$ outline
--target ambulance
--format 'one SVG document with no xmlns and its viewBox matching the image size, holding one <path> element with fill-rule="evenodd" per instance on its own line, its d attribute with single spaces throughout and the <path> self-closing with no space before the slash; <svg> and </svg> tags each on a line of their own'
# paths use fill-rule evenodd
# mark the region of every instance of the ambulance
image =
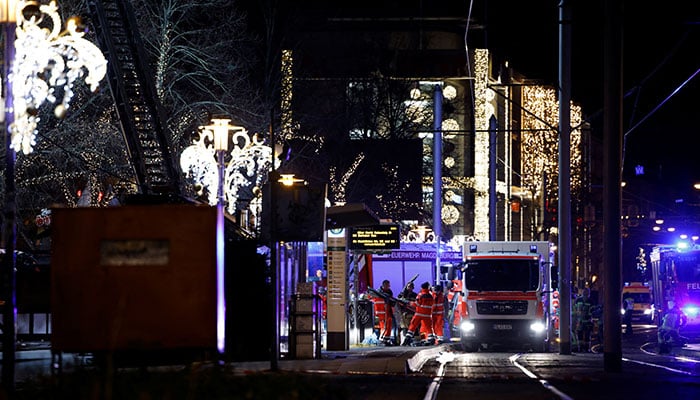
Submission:
<svg viewBox="0 0 700 400">
<path fill-rule="evenodd" d="M 653 300 L 652 289 L 649 284 L 640 282 L 626 282 L 622 290 L 622 300 L 624 305 L 624 299 L 629 298 L 633 299 L 632 321 L 640 321 L 648 323 L 654 323 L 656 319 L 656 312 Z M 621 310 L 624 317 L 625 310 L 623 306 Z"/>
</svg>

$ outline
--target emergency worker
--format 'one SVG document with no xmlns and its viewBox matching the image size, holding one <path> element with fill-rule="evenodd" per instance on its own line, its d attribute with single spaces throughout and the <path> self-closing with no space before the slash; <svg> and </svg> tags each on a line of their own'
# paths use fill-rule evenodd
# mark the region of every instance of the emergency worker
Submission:
<svg viewBox="0 0 700 400">
<path fill-rule="evenodd" d="M 378 291 L 386 295 L 386 298 L 381 296 L 370 296 L 371 299 L 374 305 L 374 311 L 379 323 L 379 342 L 389 346 L 393 345 L 395 343 L 393 335 L 393 303 L 387 299 L 393 297 L 393 292 L 390 287 L 390 280 L 383 280 L 382 284 Z"/>
<path fill-rule="evenodd" d="M 687 318 L 680 308 L 672 301 L 668 301 L 668 310 L 663 316 L 661 324 L 658 329 L 657 336 L 660 353 L 666 353 L 670 351 L 670 347 L 675 343 L 678 344 L 682 343 L 680 335 L 680 328 L 685 325 Z"/>
<path fill-rule="evenodd" d="M 408 283 L 402 292 L 398 295 L 398 299 L 408 301 L 405 305 L 400 307 L 401 320 L 400 321 L 401 336 L 405 338 L 412 318 L 415 313 L 415 310 L 417 294 L 414 289 L 415 286 L 413 282 L 408 282 Z"/>
<path fill-rule="evenodd" d="M 593 326 L 592 317 L 592 305 L 590 301 L 590 293 L 588 289 L 584 289 L 581 296 L 576 299 L 574 303 L 574 311 L 575 325 L 574 327 L 576 334 L 579 351 L 588 352 L 590 349 L 591 334 Z"/>
<path fill-rule="evenodd" d="M 416 310 L 409 325 L 406 336 L 402 343 L 403 346 L 412 345 L 414 333 L 420 326 L 420 331 L 427 339 L 426 344 L 429 344 L 434 341 L 434 335 L 432 329 L 432 307 L 434 303 L 434 299 L 432 294 L 430 291 L 430 282 L 424 282 L 421 286 L 421 290 L 416 299 Z"/>
<path fill-rule="evenodd" d="M 433 289 L 433 295 L 434 301 L 431 313 L 432 323 L 432 327 L 435 339 L 435 343 L 438 345 L 444 343 L 444 317 L 446 298 L 444 294 L 442 285 L 435 285 Z"/>
<path fill-rule="evenodd" d="M 447 306 L 448 314 L 448 322 L 450 325 L 450 329 L 457 329 L 460 325 L 461 321 L 466 315 L 465 302 L 460 300 L 460 296 L 462 296 L 462 283 L 461 279 L 454 279 L 449 283 L 447 296 L 448 308 Z"/>
<path fill-rule="evenodd" d="M 630 296 L 623 298 L 624 318 L 623 318 L 625 325 L 625 335 L 629 336 L 633 334 L 632 320 L 632 316 L 634 307 L 634 299 Z"/>
</svg>

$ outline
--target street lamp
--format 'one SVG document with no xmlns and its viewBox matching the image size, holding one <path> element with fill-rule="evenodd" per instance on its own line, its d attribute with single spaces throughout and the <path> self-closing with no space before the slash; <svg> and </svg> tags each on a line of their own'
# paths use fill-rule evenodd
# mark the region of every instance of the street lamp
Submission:
<svg viewBox="0 0 700 400">
<path fill-rule="evenodd" d="M 225 260 L 225 238 L 224 215 L 224 191 L 225 155 L 228 150 L 229 131 L 236 127 L 230 125 L 230 119 L 222 118 L 213 118 L 210 125 L 204 127 L 204 129 L 213 132 L 214 148 L 216 155 L 218 169 L 217 210 L 217 280 L 216 284 L 217 288 L 217 348 L 221 356 L 224 352 L 225 346 L 225 287 L 224 282 Z"/>
<path fill-rule="evenodd" d="M 224 203 L 225 159 L 226 152 L 228 151 L 229 137 L 229 131 L 239 128 L 230 124 L 231 119 L 221 118 L 213 118 L 210 125 L 205 126 L 204 129 L 211 131 L 213 133 L 214 145 L 218 169 L 218 174 L 217 205 L 223 209 Z"/>
<path fill-rule="evenodd" d="M 250 136 L 245 128 L 230 124 L 230 119 L 217 117 L 212 119 L 210 125 L 200 127 L 199 138 L 190 146 L 183 151 L 180 157 L 180 164 L 183 172 L 196 183 L 201 186 L 202 191 L 206 188 L 208 192 L 207 202 L 211 205 L 223 203 L 228 214 L 235 215 L 238 200 L 244 189 L 252 187 L 261 188 L 266 181 L 272 161 L 272 148 L 267 145 L 256 135 Z M 230 149 L 229 144 L 234 144 Z"/>
<path fill-rule="evenodd" d="M 181 154 L 180 162 L 183 172 L 208 191 L 208 203 L 217 206 L 217 242 L 216 246 L 217 256 L 217 349 L 222 356 L 225 348 L 225 288 L 224 281 L 225 259 L 225 222 L 224 213 L 235 214 L 241 189 L 251 186 L 261 187 L 267 178 L 272 159 L 270 147 L 266 145 L 255 135 L 251 138 L 245 128 L 231 124 L 231 119 L 223 117 L 213 117 L 209 125 L 200 127 L 199 138 Z M 231 142 L 234 146 L 229 150 Z M 228 165 L 225 161 L 229 158 Z"/>
</svg>

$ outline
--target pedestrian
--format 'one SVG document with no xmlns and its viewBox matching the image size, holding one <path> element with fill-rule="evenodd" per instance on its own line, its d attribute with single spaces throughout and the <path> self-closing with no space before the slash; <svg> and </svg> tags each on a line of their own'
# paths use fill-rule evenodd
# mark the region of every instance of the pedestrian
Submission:
<svg viewBox="0 0 700 400">
<path fill-rule="evenodd" d="M 430 291 L 430 282 L 425 282 L 421 285 L 421 289 L 416 298 L 416 308 L 415 313 L 411 321 L 405 338 L 402 343 L 403 346 L 407 346 L 412 344 L 415 330 L 420 327 L 420 333 L 426 337 L 426 343 L 430 343 L 431 340 L 434 341 L 434 337 L 432 329 L 432 307 L 434 303 L 433 296 Z"/>
<path fill-rule="evenodd" d="M 379 324 L 379 342 L 389 346 L 394 345 L 395 341 L 392 328 L 393 326 L 393 305 L 391 299 L 393 296 L 393 292 L 390 287 L 390 281 L 385 279 L 378 291 L 385 296 L 371 296 L 374 306 L 374 310 L 375 316 L 378 320 Z"/>
<path fill-rule="evenodd" d="M 444 315 L 446 302 L 446 298 L 444 294 L 442 285 L 435 285 L 433 289 L 433 295 L 434 301 L 431 314 L 432 322 L 432 327 L 436 344 L 440 344 L 444 343 L 444 326 L 445 322 Z"/>
<path fill-rule="evenodd" d="M 581 296 L 580 296 L 575 300 L 574 305 L 575 329 L 578 346 L 578 350 L 582 352 L 586 352 L 590 351 L 590 347 L 591 333 L 593 325 L 592 320 L 592 305 L 590 301 L 590 293 L 588 289 L 584 289 Z"/>
<path fill-rule="evenodd" d="M 687 318 L 680 308 L 676 305 L 674 301 L 668 301 L 668 309 L 664 314 L 661 324 L 658 329 L 657 337 L 659 348 L 659 353 L 668 353 L 675 342 L 676 346 L 677 345 L 682 343 L 680 333 L 680 328 L 685 325 Z"/>
<path fill-rule="evenodd" d="M 408 282 L 403 291 L 396 297 L 406 303 L 400 304 L 400 311 L 401 317 L 400 322 L 400 326 L 402 341 L 405 337 L 412 318 L 415 313 L 416 302 L 417 294 L 414 289 L 415 286 L 413 282 Z"/>
<path fill-rule="evenodd" d="M 634 307 L 634 300 L 632 296 L 628 296 L 623 299 L 623 307 L 624 313 L 623 317 L 625 325 L 625 335 L 630 336 L 633 334 L 632 320 L 632 316 Z"/>
</svg>

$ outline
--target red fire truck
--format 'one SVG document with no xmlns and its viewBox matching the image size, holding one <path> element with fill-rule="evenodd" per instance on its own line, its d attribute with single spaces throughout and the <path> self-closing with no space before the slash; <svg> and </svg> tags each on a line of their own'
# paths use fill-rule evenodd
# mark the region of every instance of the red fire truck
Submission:
<svg viewBox="0 0 700 400">
<path fill-rule="evenodd" d="M 464 259 L 461 270 L 461 282 L 462 286 L 458 302 L 453 309 L 453 320 L 458 324 L 460 341 L 464 351 L 473 351 L 499 346 L 514 347 L 539 351 L 549 351 L 549 345 L 554 338 L 552 319 L 551 300 L 554 289 L 552 285 L 553 257 L 552 245 L 545 241 L 491 241 L 489 242 L 467 242 L 463 251 Z"/>
<path fill-rule="evenodd" d="M 669 301 L 675 302 L 685 314 L 687 318 L 685 329 L 700 330 L 700 245 L 691 244 L 679 245 L 660 245 L 653 247 L 650 253 L 650 257 L 652 272 L 652 280 L 653 296 L 657 312 L 662 316 L 668 306 Z"/>
</svg>

